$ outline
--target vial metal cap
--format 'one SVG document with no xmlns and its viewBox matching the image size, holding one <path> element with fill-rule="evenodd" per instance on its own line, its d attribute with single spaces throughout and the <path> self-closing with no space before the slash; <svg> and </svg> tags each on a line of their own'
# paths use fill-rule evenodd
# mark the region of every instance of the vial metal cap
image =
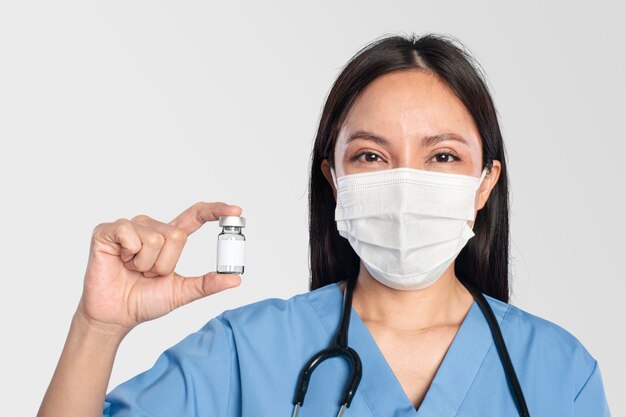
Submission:
<svg viewBox="0 0 626 417">
<path fill-rule="evenodd" d="M 245 227 L 245 218 L 240 216 L 220 216 L 219 219 L 219 226 L 221 227 L 226 226 Z"/>
</svg>

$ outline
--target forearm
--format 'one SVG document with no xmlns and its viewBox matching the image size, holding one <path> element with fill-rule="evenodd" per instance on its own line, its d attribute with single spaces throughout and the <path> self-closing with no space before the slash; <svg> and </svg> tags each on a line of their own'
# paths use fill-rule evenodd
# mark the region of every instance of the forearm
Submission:
<svg viewBox="0 0 626 417">
<path fill-rule="evenodd" d="M 117 333 L 106 332 L 92 327 L 80 314 L 74 313 L 67 339 L 52 379 L 44 397 L 37 417 L 102 417 L 102 409 L 115 357 L 119 346 L 124 336 Z"/>
</svg>

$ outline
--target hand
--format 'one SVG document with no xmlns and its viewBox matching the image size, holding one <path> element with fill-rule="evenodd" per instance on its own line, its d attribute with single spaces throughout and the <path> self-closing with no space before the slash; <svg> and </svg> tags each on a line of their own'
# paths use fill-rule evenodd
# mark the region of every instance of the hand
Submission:
<svg viewBox="0 0 626 417">
<path fill-rule="evenodd" d="M 84 280 L 83 292 L 76 312 L 97 329 L 124 335 L 140 323 L 160 317 L 181 306 L 201 298 L 239 285 L 241 281 L 239 274 L 219 274 L 213 271 L 201 276 L 188 278 L 177 274 L 174 270 L 189 235 L 201 227 L 205 222 L 218 220 L 221 215 L 241 215 L 241 207 L 220 202 L 199 202 L 187 209 L 169 223 L 163 223 L 144 215 L 139 215 L 130 220 L 122 218 L 110 223 L 101 223 L 93 229 L 89 258 Z"/>
</svg>

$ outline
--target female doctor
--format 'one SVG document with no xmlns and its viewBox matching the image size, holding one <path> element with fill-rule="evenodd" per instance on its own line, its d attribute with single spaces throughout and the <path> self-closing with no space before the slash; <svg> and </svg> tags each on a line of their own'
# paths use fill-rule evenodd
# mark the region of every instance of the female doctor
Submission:
<svg viewBox="0 0 626 417">
<path fill-rule="evenodd" d="M 351 58 L 332 87 L 323 110 L 313 152 L 310 182 L 310 220 L 311 290 L 286 300 L 273 298 L 227 310 L 161 354 L 151 368 L 105 393 L 116 352 L 123 338 L 138 324 L 161 316 L 189 302 L 241 284 L 239 275 L 210 273 L 185 279 L 174 271 L 188 235 L 222 215 L 241 215 L 242 208 L 220 202 L 196 203 L 167 224 L 145 215 L 100 224 L 94 228 L 83 290 L 60 360 L 37 416 L 41 417 L 204 416 L 323 416 L 396 417 L 610 416 L 598 362 L 572 334 L 555 324 L 509 304 L 508 258 L 509 242 L 507 174 L 503 143 L 494 105 L 473 57 L 453 38 L 430 34 L 422 36 L 390 36 L 374 41 Z M 305 363 L 335 342 L 348 282 L 352 291 L 346 344 L 359 355 L 359 366 L 353 356 L 329 355 L 309 375 L 305 401 L 295 402 Z M 505 345 L 495 344 L 496 334 L 470 288 L 477 288 L 487 302 Z M 358 368 L 362 372 L 347 408 L 341 401 Z M 505 370 L 507 357 L 514 370 Z"/>
</svg>

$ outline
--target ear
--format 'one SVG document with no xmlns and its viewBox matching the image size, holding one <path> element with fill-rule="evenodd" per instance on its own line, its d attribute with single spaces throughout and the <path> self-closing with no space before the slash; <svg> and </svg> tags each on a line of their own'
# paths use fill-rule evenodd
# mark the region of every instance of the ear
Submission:
<svg viewBox="0 0 626 417">
<path fill-rule="evenodd" d="M 327 158 L 324 158 L 321 163 L 321 170 L 324 176 L 330 185 L 333 191 L 333 195 L 336 202 L 336 189 L 333 182 L 332 175 L 330 170 L 330 166 Z"/>
<path fill-rule="evenodd" d="M 492 190 L 496 184 L 499 178 L 501 170 L 501 165 L 499 160 L 493 160 L 493 165 L 491 168 L 486 174 L 480 187 L 477 192 L 475 206 L 477 211 L 482 209 L 486 203 L 489 197 Z"/>
</svg>

